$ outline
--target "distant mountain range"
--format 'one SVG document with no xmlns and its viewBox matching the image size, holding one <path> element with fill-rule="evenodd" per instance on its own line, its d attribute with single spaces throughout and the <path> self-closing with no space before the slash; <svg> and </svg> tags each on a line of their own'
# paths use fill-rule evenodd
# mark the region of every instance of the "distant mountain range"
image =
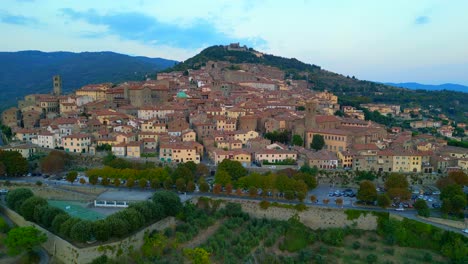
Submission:
<svg viewBox="0 0 468 264">
<path fill-rule="evenodd" d="M 65 92 L 70 92 L 87 84 L 109 82 L 117 83 L 130 80 L 143 80 L 148 77 L 154 78 L 156 71 L 182 71 L 201 68 L 209 61 L 226 61 L 234 64 L 241 63 L 261 64 L 276 67 L 284 71 L 287 78 L 308 81 L 311 89 L 320 91 L 327 90 L 338 96 L 340 104 L 357 106 L 363 103 L 383 103 L 398 104 L 403 107 L 416 106 L 438 109 L 443 113 L 459 122 L 468 122 L 468 103 L 468 96 L 467 87 L 450 84 L 446 84 L 441 87 L 441 91 L 434 90 L 430 87 L 417 84 L 387 84 L 362 80 L 325 70 L 319 66 L 302 62 L 294 58 L 286 58 L 256 51 L 251 48 L 243 50 L 231 50 L 221 45 L 216 45 L 205 49 L 193 57 L 179 63 L 175 61 L 157 58 L 136 57 L 110 52 L 85 52 L 81 53 L 61 52 L 55 52 L 47 53 L 38 51 L 0 52 L 0 110 L 15 104 L 17 99 L 27 94 L 36 93 L 50 93 L 52 89 L 52 76 L 58 74 L 62 76 L 62 81 Z M 234 68 L 225 70 L 236 70 Z"/>
<path fill-rule="evenodd" d="M 414 90 L 421 90 L 436 91 L 445 90 L 452 91 L 456 91 L 468 93 L 468 86 L 467 86 L 456 84 L 449 83 L 437 85 L 429 85 L 412 82 L 400 83 L 392 83 L 388 82 L 384 84 L 386 84 L 392 86 L 411 89 Z"/>
<path fill-rule="evenodd" d="M 15 104 L 17 99 L 27 94 L 38 93 L 50 93 L 52 89 L 52 76 L 61 74 L 64 93 L 70 92 L 85 85 L 93 83 L 110 82 L 117 83 L 129 80 L 143 80 L 149 77 L 154 78 L 157 71 L 160 71 L 175 65 L 177 61 L 159 58 L 137 57 L 111 52 L 84 52 L 80 53 L 62 52 L 21 51 L 17 52 L 0 52 L 0 108 L 5 108 Z"/>
</svg>

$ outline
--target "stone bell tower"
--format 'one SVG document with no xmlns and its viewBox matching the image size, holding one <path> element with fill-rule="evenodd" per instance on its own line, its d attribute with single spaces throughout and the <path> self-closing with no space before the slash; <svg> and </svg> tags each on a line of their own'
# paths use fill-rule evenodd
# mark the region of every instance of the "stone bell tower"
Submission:
<svg viewBox="0 0 468 264">
<path fill-rule="evenodd" d="M 60 75 L 57 75 L 53 76 L 53 95 L 58 96 L 60 96 L 62 92 L 62 83 Z"/>
</svg>

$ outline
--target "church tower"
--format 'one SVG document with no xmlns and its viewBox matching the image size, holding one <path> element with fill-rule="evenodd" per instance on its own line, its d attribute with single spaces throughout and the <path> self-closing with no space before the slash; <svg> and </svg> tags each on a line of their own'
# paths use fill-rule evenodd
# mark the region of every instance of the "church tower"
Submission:
<svg viewBox="0 0 468 264">
<path fill-rule="evenodd" d="M 62 84 L 60 75 L 57 75 L 53 76 L 53 95 L 58 96 L 60 96 L 62 92 Z"/>
<path fill-rule="evenodd" d="M 305 129 L 308 130 L 312 129 L 317 128 L 316 119 L 316 107 L 317 109 L 315 102 L 311 101 L 308 101 L 305 106 L 305 112 L 306 110 L 305 119 Z"/>
</svg>

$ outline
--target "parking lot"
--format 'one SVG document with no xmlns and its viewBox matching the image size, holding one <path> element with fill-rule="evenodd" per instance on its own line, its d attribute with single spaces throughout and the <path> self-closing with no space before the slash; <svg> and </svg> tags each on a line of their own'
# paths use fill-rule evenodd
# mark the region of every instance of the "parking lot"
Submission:
<svg viewBox="0 0 468 264">
<path fill-rule="evenodd" d="M 357 189 L 349 188 L 340 188 L 328 185 L 320 185 L 313 190 L 308 192 L 307 202 L 311 202 L 310 197 L 312 194 L 318 199 L 317 204 L 323 204 L 323 200 L 329 199 L 329 204 L 335 204 L 335 200 L 339 198 L 343 199 L 343 205 L 348 205 L 348 206 L 357 201 L 356 197 Z"/>
</svg>

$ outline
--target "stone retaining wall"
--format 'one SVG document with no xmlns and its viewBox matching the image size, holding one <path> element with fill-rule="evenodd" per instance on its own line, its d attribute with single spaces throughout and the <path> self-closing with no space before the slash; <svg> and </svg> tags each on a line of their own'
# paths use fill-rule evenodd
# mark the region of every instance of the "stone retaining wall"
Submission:
<svg viewBox="0 0 468 264">
<path fill-rule="evenodd" d="M 265 210 L 261 209 L 258 201 L 251 201 L 232 198 L 218 198 L 231 202 L 240 203 L 243 211 L 256 218 L 264 218 L 282 220 L 287 220 L 295 214 L 297 213 L 300 218 L 300 221 L 305 225 L 313 229 L 338 228 L 348 226 L 353 226 L 356 228 L 364 230 L 377 230 L 377 217 L 372 214 L 362 214 L 359 218 L 352 220 L 348 220 L 344 209 L 337 208 L 313 207 L 307 207 L 307 210 L 300 212 L 294 209 L 284 208 L 272 206 Z M 193 203 L 197 203 L 197 198 L 194 198 Z"/>
<path fill-rule="evenodd" d="M 75 264 L 89 263 L 94 259 L 104 254 L 111 258 L 116 258 L 123 254 L 127 255 L 131 249 L 138 249 L 144 244 L 144 236 L 146 232 L 151 232 L 154 230 L 163 230 L 168 227 L 175 225 L 175 218 L 169 217 L 155 223 L 126 238 L 118 241 L 95 246 L 84 247 L 82 248 L 76 246 L 34 223 L 25 220 L 22 216 L 11 210 L 3 206 L 0 206 L 0 210 L 18 226 L 34 226 L 46 234 L 49 239 L 41 246 L 54 258 L 56 258 L 64 263 L 77 263 Z"/>
</svg>

